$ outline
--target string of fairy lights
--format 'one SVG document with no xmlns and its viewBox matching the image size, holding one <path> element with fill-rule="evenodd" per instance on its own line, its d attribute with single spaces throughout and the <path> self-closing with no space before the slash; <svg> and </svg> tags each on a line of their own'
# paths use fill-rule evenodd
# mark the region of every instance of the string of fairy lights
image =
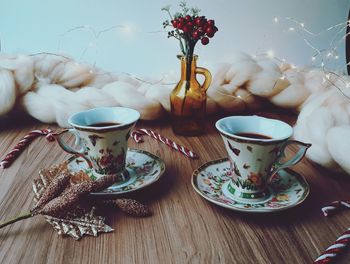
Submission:
<svg viewBox="0 0 350 264">
<path fill-rule="evenodd" d="M 327 66 L 332 59 L 337 60 L 339 59 L 338 48 L 348 35 L 345 31 L 350 22 L 350 21 L 347 21 L 333 25 L 318 32 L 314 32 L 306 26 L 304 22 L 299 21 L 292 17 L 279 17 L 277 16 L 273 18 L 273 23 L 281 25 L 285 24 L 282 32 L 296 33 L 302 40 L 314 53 L 310 59 L 313 66 L 321 68 L 324 72 L 323 82 L 331 85 L 335 87 L 346 97 L 350 98 L 344 90 L 344 88 L 350 88 L 350 82 L 342 73 L 347 66 L 347 64 L 337 71 L 327 69 Z M 98 31 L 90 25 L 84 25 L 71 28 L 59 35 L 58 50 L 60 52 L 62 45 L 62 38 L 69 34 L 79 31 L 84 31 L 90 34 L 92 38 L 83 50 L 80 56 L 79 60 L 82 60 L 87 51 L 92 48 L 98 50 L 98 39 L 103 35 L 116 30 L 132 31 L 131 27 L 127 25 L 115 25 Z M 316 38 L 333 31 L 335 31 L 328 47 L 319 48 L 315 46 L 309 36 Z M 265 52 L 259 53 L 253 55 L 254 58 L 266 57 L 270 59 L 273 59 L 279 63 L 286 63 L 286 59 L 277 57 L 272 49 Z M 129 76 L 141 82 L 153 85 L 160 83 L 167 85 L 173 85 L 176 83 L 162 83 L 165 75 L 159 80 L 153 81 L 155 82 L 146 81 L 133 74 L 125 72 L 118 72 Z M 304 72 L 305 70 L 293 64 L 290 64 L 292 69 L 298 72 Z M 244 100 L 239 95 L 237 96 L 217 91 L 228 97 L 229 96 L 235 99 Z M 161 30 L 149 32 L 150 33 L 161 33 L 164 31 Z M 340 88 L 338 80 L 343 83 L 343 87 Z M 284 80 L 286 77 L 283 73 L 280 79 Z M 96 61 L 94 61 L 92 66 L 96 66 Z M 112 73 L 101 73 L 104 74 L 114 74 Z M 315 64 L 319 61 L 319 65 Z"/>
<path fill-rule="evenodd" d="M 91 39 L 83 50 L 80 55 L 79 60 L 82 60 L 84 56 L 89 49 L 94 48 L 97 52 L 98 46 L 98 41 L 101 36 L 112 31 L 116 29 L 125 29 L 129 28 L 125 25 L 115 25 L 98 31 L 93 27 L 89 25 L 81 25 L 83 26 L 78 26 L 71 28 L 59 35 L 58 47 L 58 51 L 60 51 L 62 47 L 63 38 L 67 36 L 69 34 L 79 31 L 84 31 L 91 35 Z M 94 60 L 93 65 L 97 64 Z"/>
<path fill-rule="evenodd" d="M 348 88 L 350 88 L 350 81 L 345 73 L 345 69 L 349 63 L 344 62 L 344 66 L 336 70 L 332 70 L 327 67 L 333 60 L 338 60 L 339 56 L 338 49 L 348 36 L 350 33 L 346 33 L 346 28 L 350 26 L 350 20 L 345 21 L 331 26 L 318 32 L 315 32 L 308 28 L 305 23 L 291 17 L 277 17 L 277 16 L 272 19 L 275 24 L 283 24 L 283 22 L 290 25 L 283 31 L 296 33 L 302 40 L 314 53 L 310 59 L 313 66 L 321 68 L 324 73 L 323 82 L 331 85 L 335 87 L 346 97 L 350 99 Z M 333 36 L 330 41 L 328 47 L 318 48 L 309 37 L 317 38 L 321 36 L 333 32 Z M 275 57 L 273 51 L 270 51 L 265 54 L 267 57 L 275 59 L 284 62 L 286 61 Z M 304 70 L 298 67 L 297 71 L 302 71 Z M 294 64 L 291 68 L 296 68 Z M 342 87 L 338 84 L 342 82 Z M 319 61 L 319 65 L 315 64 Z"/>
<path fill-rule="evenodd" d="M 89 25 L 78 26 L 71 28 L 59 35 L 58 48 L 57 47 L 58 52 L 61 52 L 62 46 L 63 38 L 72 33 L 79 31 L 87 32 L 91 36 L 90 40 L 84 48 L 81 53 L 78 61 L 82 60 L 89 49 L 95 49 L 97 55 L 98 47 L 98 42 L 99 38 L 105 34 L 110 33 L 117 30 L 120 30 L 126 34 L 130 34 L 134 30 L 131 25 L 123 24 L 125 25 L 120 24 L 114 25 L 107 28 L 101 30 L 97 30 L 93 27 Z M 141 82 L 153 85 L 163 82 L 164 76 L 159 80 L 152 82 L 144 80 L 140 78 L 133 74 L 125 72 L 104 72 L 102 73 L 99 71 L 94 72 L 93 70 L 90 70 L 90 73 L 93 73 L 97 75 L 104 75 L 123 74 L 128 76 Z M 93 68 L 97 67 L 96 66 L 96 60 L 92 62 Z M 31 54 L 34 55 L 43 54 L 41 53 Z M 61 54 L 54 54 L 59 56 Z"/>
<path fill-rule="evenodd" d="M 345 74 L 344 69 L 349 65 L 344 62 L 344 66 L 337 70 L 329 69 L 328 65 L 333 61 L 339 59 L 338 48 L 345 40 L 350 33 L 346 33 L 346 29 L 350 24 L 350 20 L 345 21 L 328 27 L 318 32 L 312 31 L 306 24 L 292 17 L 283 17 L 275 16 L 272 20 L 274 24 L 280 25 L 283 32 L 295 34 L 314 52 L 310 59 L 311 65 L 315 67 L 320 68 L 324 71 L 324 83 L 327 82 L 337 88 L 342 94 L 350 99 L 347 94 L 349 93 L 343 89 L 350 88 L 350 81 Z M 84 57 L 89 49 L 95 49 L 97 54 L 99 38 L 104 35 L 116 30 L 120 30 L 125 33 L 131 33 L 134 29 L 129 25 L 124 25 L 118 24 L 99 30 L 89 25 L 82 25 L 71 28 L 59 35 L 57 53 L 45 53 L 65 57 L 64 55 L 60 54 L 62 50 L 63 37 L 81 30 L 90 34 L 91 38 L 80 54 L 78 61 L 81 61 Z M 267 57 L 265 58 L 273 59 L 279 63 L 286 63 L 286 59 L 277 57 L 272 49 L 267 51 L 254 54 L 253 57 L 256 58 Z M 324 35 L 333 32 L 333 37 L 330 39 L 328 47 L 318 47 L 314 43 L 315 39 Z M 153 82 L 146 81 L 132 74 L 124 72 L 114 72 L 125 74 L 142 82 L 153 84 L 161 83 L 165 77 L 164 75 L 160 80 Z M 302 67 L 298 67 L 294 64 L 290 64 L 291 68 L 298 72 L 302 72 L 306 71 Z M 159 31 L 147 32 L 150 33 L 161 33 L 164 31 L 160 30 Z M 239 99 L 240 96 L 226 95 Z M 94 69 L 96 65 L 96 60 L 92 64 Z M 287 77 L 282 74 L 281 79 L 285 79 Z M 0 51 L 1 53 L 2 44 L 0 39 Z M 38 53 L 34 54 L 30 54 L 33 56 L 44 53 Z M 164 83 L 170 85 L 175 83 Z M 112 73 L 101 73 L 104 74 L 114 74 Z M 341 88 L 339 82 L 343 84 Z M 97 74 L 101 74 L 99 71 Z"/>
</svg>

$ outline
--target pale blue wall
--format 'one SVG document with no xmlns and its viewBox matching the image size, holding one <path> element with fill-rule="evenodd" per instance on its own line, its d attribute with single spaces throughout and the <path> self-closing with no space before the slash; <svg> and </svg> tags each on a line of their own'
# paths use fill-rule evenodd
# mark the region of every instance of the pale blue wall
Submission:
<svg viewBox="0 0 350 264">
<path fill-rule="evenodd" d="M 161 23 L 167 15 L 159 10 L 163 5 L 170 4 L 175 8 L 178 2 L 172 0 L 162 1 L 158 0 L 142 1 L 130 0 L 126 1 L 108 0 L 65 0 L 55 1 L 33 0 L 11 0 L 2 2 L 0 6 L 0 36 L 2 43 L 2 52 L 9 53 L 32 53 L 44 51 L 56 52 L 59 44 L 59 35 L 76 26 L 89 25 L 99 30 L 118 24 L 129 25 L 132 30 L 115 30 L 104 35 L 98 40 L 98 50 L 97 55 L 93 49 L 88 51 L 83 59 L 91 63 L 96 60 L 97 65 L 111 71 L 124 71 L 142 75 L 157 74 L 178 67 L 175 56 L 178 52 L 178 47 L 175 39 L 167 39 L 165 33 L 152 34 L 147 32 L 161 30 Z M 239 0 L 232 1 L 224 0 L 208 1 L 193 0 L 188 3 L 202 8 L 202 13 L 215 19 L 220 30 L 211 44 L 204 48 L 198 45 L 197 51 L 202 61 L 207 61 L 224 58 L 235 50 L 239 50 L 254 53 L 258 50 L 273 50 L 277 56 L 282 57 L 296 64 L 309 65 L 312 52 L 295 33 L 283 32 L 288 26 L 281 27 L 273 23 L 273 17 L 277 15 L 283 17 L 290 16 L 305 22 L 306 26 L 318 31 L 345 20 L 350 4 L 348 0 Z M 62 37 L 61 48 L 78 59 L 84 47 L 89 43 L 89 35 L 85 32 L 75 32 Z M 320 48 L 327 47 L 331 35 L 319 39 L 315 42 Z M 339 62 L 343 63 L 344 55 L 341 49 Z"/>
</svg>

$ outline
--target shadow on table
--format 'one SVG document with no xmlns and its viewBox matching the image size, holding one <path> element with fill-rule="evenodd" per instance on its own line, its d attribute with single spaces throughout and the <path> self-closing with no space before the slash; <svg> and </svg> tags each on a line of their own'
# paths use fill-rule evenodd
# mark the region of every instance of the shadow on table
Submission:
<svg viewBox="0 0 350 264">
<path fill-rule="evenodd" d="M 299 222 L 306 218 L 313 217 L 313 212 L 307 204 L 308 200 L 305 203 L 295 208 L 283 211 L 270 213 L 261 213 L 257 214 L 238 212 L 226 212 L 224 213 L 233 217 L 239 217 L 241 220 L 251 224 L 261 224 L 274 226 L 279 225 L 285 225 L 292 224 L 296 222 Z"/>
<path fill-rule="evenodd" d="M 0 131 L 4 131 L 9 130 L 16 128 L 26 129 L 27 128 L 29 129 L 35 125 L 40 125 L 40 123 L 38 121 L 31 117 L 27 116 L 13 116 L 9 117 L 1 117 L 0 120 Z"/>
<path fill-rule="evenodd" d="M 152 205 L 151 204 L 164 198 L 172 187 L 174 186 L 174 178 L 169 173 L 165 172 L 158 181 L 153 184 L 138 191 L 130 193 L 120 194 L 107 195 L 103 195 L 103 197 L 94 196 L 94 198 L 103 200 L 110 199 L 124 198 L 135 199 L 143 203 Z M 172 169 L 171 165 L 167 165 L 167 171 Z"/>
<path fill-rule="evenodd" d="M 238 218 L 244 222 L 254 225 L 275 226 L 284 226 L 294 224 L 297 222 L 310 221 L 310 219 L 323 217 L 321 209 L 325 204 L 318 196 L 317 192 L 312 192 L 309 196 L 303 203 L 293 208 L 277 212 L 263 213 L 254 213 L 242 212 L 234 211 L 213 205 L 216 211 L 224 217 L 234 218 Z"/>
<path fill-rule="evenodd" d="M 277 226 L 286 226 L 297 223 L 304 222 L 311 222 L 317 219 L 321 221 L 329 221 L 329 219 L 323 215 L 321 208 L 336 200 L 349 200 L 349 195 L 347 191 L 350 187 L 350 177 L 347 175 L 328 170 L 316 164 L 311 163 L 315 169 L 315 173 L 320 173 L 307 180 L 310 186 L 310 194 L 303 203 L 293 208 L 277 212 L 267 213 L 256 213 L 240 212 L 227 209 L 218 206 L 212 205 L 216 211 L 224 217 L 239 219 L 252 225 Z"/>
</svg>

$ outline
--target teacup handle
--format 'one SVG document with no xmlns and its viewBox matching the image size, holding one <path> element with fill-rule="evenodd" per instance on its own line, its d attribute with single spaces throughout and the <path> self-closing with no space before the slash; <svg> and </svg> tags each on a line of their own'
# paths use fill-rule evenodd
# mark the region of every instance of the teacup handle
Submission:
<svg viewBox="0 0 350 264">
<path fill-rule="evenodd" d="M 86 151 L 84 146 L 81 145 L 81 139 L 76 130 L 74 129 L 67 129 L 55 135 L 56 140 L 61 148 L 65 151 L 71 154 L 82 156 L 84 156 L 85 151 Z M 71 147 L 63 140 L 61 136 L 68 132 L 74 135 L 75 137 L 75 145 L 80 146 L 81 146 L 81 149 L 76 150 Z"/>
<path fill-rule="evenodd" d="M 294 165 L 301 161 L 302 159 L 305 155 L 308 148 L 312 145 L 308 143 L 304 143 L 296 140 L 288 140 L 281 146 L 278 152 L 277 157 L 270 175 L 269 180 L 270 181 L 275 174 L 279 171 L 283 169 L 285 169 Z M 296 145 L 300 146 L 300 147 L 296 154 L 288 160 L 283 162 L 282 161 L 283 158 L 285 158 L 285 152 L 286 148 L 290 145 Z"/>
</svg>

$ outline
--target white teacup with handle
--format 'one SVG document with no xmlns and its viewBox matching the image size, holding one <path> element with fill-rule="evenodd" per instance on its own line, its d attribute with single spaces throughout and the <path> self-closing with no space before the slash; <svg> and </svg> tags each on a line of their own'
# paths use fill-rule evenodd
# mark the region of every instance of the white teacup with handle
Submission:
<svg viewBox="0 0 350 264">
<path fill-rule="evenodd" d="M 268 184 L 270 180 L 279 170 L 288 168 L 300 162 L 306 153 L 311 144 L 288 139 L 292 136 L 293 131 L 292 127 L 286 123 L 279 120 L 265 118 L 258 116 L 231 116 L 216 121 L 216 127 L 220 133 L 224 142 L 230 163 L 230 168 L 232 177 L 230 182 L 227 186 L 227 190 L 223 190 L 224 193 L 234 199 L 246 202 L 250 201 L 254 202 L 266 199 L 269 194 Z M 299 148 L 296 154 L 285 161 L 285 149 L 290 145 L 295 145 Z"/>
<path fill-rule="evenodd" d="M 139 112 L 133 109 L 122 107 L 101 107 L 77 113 L 71 116 L 68 121 L 72 128 L 65 131 L 56 136 L 57 141 L 63 150 L 69 153 L 83 157 L 94 170 L 94 175 L 98 177 L 113 174 L 118 176 L 118 182 L 123 182 L 129 178 L 128 172 L 125 168 L 125 162 L 127 151 L 127 142 L 131 131 L 140 117 Z M 80 149 L 75 149 L 71 147 L 63 140 L 62 136 L 65 132 L 74 134 L 76 138 L 76 144 Z"/>
</svg>

